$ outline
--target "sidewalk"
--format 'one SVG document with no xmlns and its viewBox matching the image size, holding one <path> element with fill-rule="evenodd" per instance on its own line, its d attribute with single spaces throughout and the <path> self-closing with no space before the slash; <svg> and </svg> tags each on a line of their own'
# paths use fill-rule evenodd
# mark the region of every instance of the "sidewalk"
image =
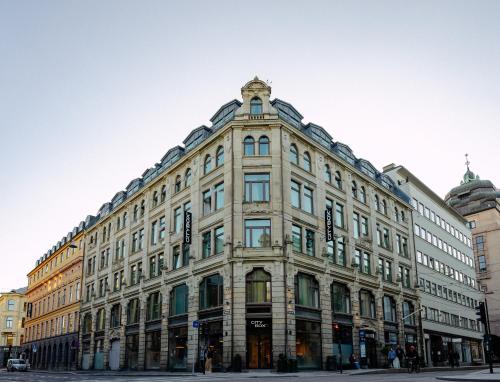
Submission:
<svg viewBox="0 0 500 382">
<path fill-rule="evenodd" d="M 493 370 L 494 374 L 490 374 L 489 369 L 478 371 L 463 375 L 457 376 L 449 376 L 435 377 L 439 380 L 448 381 L 462 381 L 473 382 L 478 381 L 500 382 L 500 368 L 494 368 Z"/>
</svg>

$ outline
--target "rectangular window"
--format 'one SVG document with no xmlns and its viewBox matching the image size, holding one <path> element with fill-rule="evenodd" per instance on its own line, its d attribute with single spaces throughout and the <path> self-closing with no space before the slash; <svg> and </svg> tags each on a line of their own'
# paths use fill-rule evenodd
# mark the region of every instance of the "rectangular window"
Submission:
<svg viewBox="0 0 500 382">
<path fill-rule="evenodd" d="M 371 263 L 370 254 L 365 252 L 364 251 L 363 255 L 362 272 L 367 274 L 371 274 Z"/>
<path fill-rule="evenodd" d="M 360 237 L 360 218 L 358 213 L 354 212 L 353 215 L 353 237 L 357 239 L 358 238 Z"/>
<path fill-rule="evenodd" d="M 301 207 L 300 198 L 300 184 L 294 181 L 291 181 L 291 203 L 293 207 L 299 208 Z"/>
<path fill-rule="evenodd" d="M 312 214 L 313 212 L 313 190 L 309 188 L 305 187 L 303 188 L 304 194 L 304 201 L 303 210 L 307 212 Z"/>
<path fill-rule="evenodd" d="M 306 254 L 310 256 L 315 256 L 315 244 L 314 231 L 307 229 L 305 230 L 306 238 Z"/>
<path fill-rule="evenodd" d="M 182 216 L 181 207 L 177 207 L 174 211 L 174 231 L 175 233 L 179 233 L 181 231 L 182 223 Z"/>
<path fill-rule="evenodd" d="M 138 241 L 138 250 L 142 250 L 144 246 L 144 229 L 140 229 L 142 230 L 139 230 Z"/>
<path fill-rule="evenodd" d="M 224 252 L 224 226 L 223 228 L 222 226 L 215 229 L 215 255 L 220 254 Z"/>
<path fill-rule="evenodd" d="M 270 199 L 270 177 L 269 173 L 264 173 L 262 174 L 245 174 L 244 180 L 245 184 L 245 202 L 268 202 Z"/>
<path fill-rule="evenodd" d="M 165 220 L 165 216 L 164 216 L 159 219 L 159 238 L 160 242 L 163 242 L 165 238 L 166 225 Z"/>
<path fill-rule="evenodd" d="M 368 219 L 367 217 L 362 216 L 361 219 L 361 234 L 364 236 L 369 236 Z"/>
<path fill-rule="evenodd" d="M 302 252 L 302 229 L 301 227 L 296 225 L 292 225 L 292 246 L 293 250 L 298 252 Z"/>
<path fill-rule="evenodd" d="M 211 190 L 208 190 L 203 192 L 203 214 L 206 215 L 210 213 L 212 209 L 211 206 Z"/>
<path fill-rule="evenodd" d="M 392 264 L 390 261 L 386 260 L 385 259 L 384 275 L 384 279 L 387 281 L 391 282 L 393 281 L 392 274 Z"/>
<path fill-rule="evenodd" d="M 344 208 L 342 204 L 336 203 L 335 210 L 335 225 L 338 227 L 343 228 L 344 226 Z"/>
<path fill-rule="evenodd" d="M 223 208 L 224 204 L 224 185 L 223 183 L 219 183 L 221 184 L 216 185 L 214 189 L 215 197 L 215 210 L 219 210 L 219 209 Z"/>
<path fill-rule="evenodd" d="M 183 265 L 183 260 L 181 255 L 180 246 L 174 246 L 172 250 L 173 255 L 172 260 L 173 258 L 173 269 L 178 269 L 182 267 Z"/>
<path fill-rule="evenodd" d="M 336 241 L 336 244 L 337 248 L 335 262 L 337 265 L 344 266 L 346 265 L 346 247 L 345 242 L 343 237 L 338 237 Z"/>
<path fill-rule="evenodd" d="M 205 258 L 209 257 L 211 254 L 211 231 L 206 231 L 208 232 L 203 233 L 202 238 L 202 257 Z"/>
<path fill-rule="evenodd" d="M 151 241 L 151 245 L 156 245 L 158 241 L 157 239 L 159 238 L 157 237 L 158 231 L 158 221 L 153 221 L 151 227 L 151 235 L 150 233 Z"/>
<path fill-rule="evenodd" d="M 245 242 L 246 247 L 251 247 L 255 248 L 262 247 L 270 247 L 271 241 L 271 223 L 269 219 L 253 219 L 251 220 L 245 220 Z"/>
</svg>

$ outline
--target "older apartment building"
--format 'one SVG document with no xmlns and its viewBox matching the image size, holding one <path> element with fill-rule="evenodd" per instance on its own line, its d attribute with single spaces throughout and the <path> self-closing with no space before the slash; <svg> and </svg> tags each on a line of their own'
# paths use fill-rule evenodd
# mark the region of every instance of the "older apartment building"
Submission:
<svg viewBox="0 0 500 382">
<path fill-rule="evenodd" d="M 25 310 L 26 300 L 25 298 L 26 288 L 19 288 L 0 294 L 0 346 L 3 350 L 0 353 L 0 366 L 5 367 L 8 359 L 21 356 L 23 350 L 24 336 Z"/>
<path fill-rule="evenodd" d="M 202 126 L 192 131 L 181 146 L 169 150 L 161 161 L 102 206 L 96 216 L 87 218 L 80 346 L 83 368 L 186 370 L 199 361 L 201 351 L 209 349 L 214 353 L 213 364 L 216 371 L 230 367 L 235 356 L 241 356 L 245 368 L 274 368 L 280 354 L 296 359 L 300 370 L 324 368 L 327 356 L 338 355 L 341 348 L 344 363 L 355 352 L 368 367 L 382 366 L 385 361 L 381 351 L 386 345 L 419 343 L 419 321 L 414 313 L 419 307 L 416 280 L 410 200 L 389 177 L 377 171 L 368 161 L 355 157 L 349 147 L 334 140 L 323 128 L 312 123 L 303 124 L 301 114 L 291 105 L 278 99 L 270 100 L 271 87 L 256 78 L 241 88 L 242 102 L 234 100 L 222 106 L 211 119 L 212 127 Z"/>
<path fill-rule="evenodd" d="M 477 277 L 488 303 L 489 317 L 492 336 L 492 348 L 496 359 L 500 359 L 500 279 L 498 275 L 500 271 L 500 191 L 488 180 L 482 180 L 469 169 L 469 163 L 467 160 L 467 170 L 460 185 L 452 189 L 446 197 L 446 202 L 466 218 L 473 235 L 472 242 L 476 267 Z"/>
<path fill-rule="evenodd" d="M 482 343 L 483 333 L 481 325 L 477 320 L 475 308 L 483 298 L 477 282 L 470 230 L 467 225 L 467 221 L 404 166 L 389 165 L 384 168 L 384 172 L 392 178 L 412 199 L 417 268 L 420 286 L 425 349 L 425 362 L 430 366 L 448 365 L 450 352 L 458 353 L 461 364 L 483 363 Z"/>
<path fill-rule="evenodd" d="M 82 266 L 84 246 L 83 235 L 84 223 L 82 222 L 63 238 L 36 262 L 36 266 L 28 275 L 27 306 L 25 330 L 25 352 L 30 361 L 31 367 L 38 369 L 72 369 L 77 367 L 79 317 L 81 288 Z"/>
</svg>

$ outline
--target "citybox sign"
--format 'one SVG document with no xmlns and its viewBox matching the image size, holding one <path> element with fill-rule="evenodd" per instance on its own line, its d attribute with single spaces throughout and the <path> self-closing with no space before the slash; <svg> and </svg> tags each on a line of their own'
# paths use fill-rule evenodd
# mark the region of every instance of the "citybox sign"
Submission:
<svg viewBox="0 0 500 382">
<path fill-rule="evenodd" d="M 326 208 L 325 213 L 325 236 L 326 242 L 333 242 L 334 240 L 334 235 L 333 216 L 333 212 L 332 208 Z"/>
<path fill-rule="evenodd" d="M 254 327 L 255 328 L 266 328 L 270 325 L 268 323 L 262 320 L 253 320 L 251 321 L 250 322 L 250 326 Z"/>
<path fill-rule="evenodd" d="M 183 243 L 187 245 L 191 244 L 192 238 L 192 216 L 191 212 L 185 212 L 184 215 L 184 230 Z"/>
</svg>

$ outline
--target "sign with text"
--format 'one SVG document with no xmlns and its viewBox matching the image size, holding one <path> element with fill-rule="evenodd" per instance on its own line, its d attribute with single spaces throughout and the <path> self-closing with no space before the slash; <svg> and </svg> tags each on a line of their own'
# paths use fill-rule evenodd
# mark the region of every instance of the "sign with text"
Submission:
<svg viewBox="0 0 500 382">
<path fill-rule="evenodd" d="M 184 230 L 183 243 L 187 245 L 190 245 L 192 241 L 192 213 L 190 212 L 185 212 L 184 215 Z"/>
<path fill-rule="evenodd" d="M 333 242 L 334 240 L 334 231 L 333 214 L 333 210 L 330 208 L 326 208 L 325 213 L 325 238 L 326 242 Z"/>
</svg>

